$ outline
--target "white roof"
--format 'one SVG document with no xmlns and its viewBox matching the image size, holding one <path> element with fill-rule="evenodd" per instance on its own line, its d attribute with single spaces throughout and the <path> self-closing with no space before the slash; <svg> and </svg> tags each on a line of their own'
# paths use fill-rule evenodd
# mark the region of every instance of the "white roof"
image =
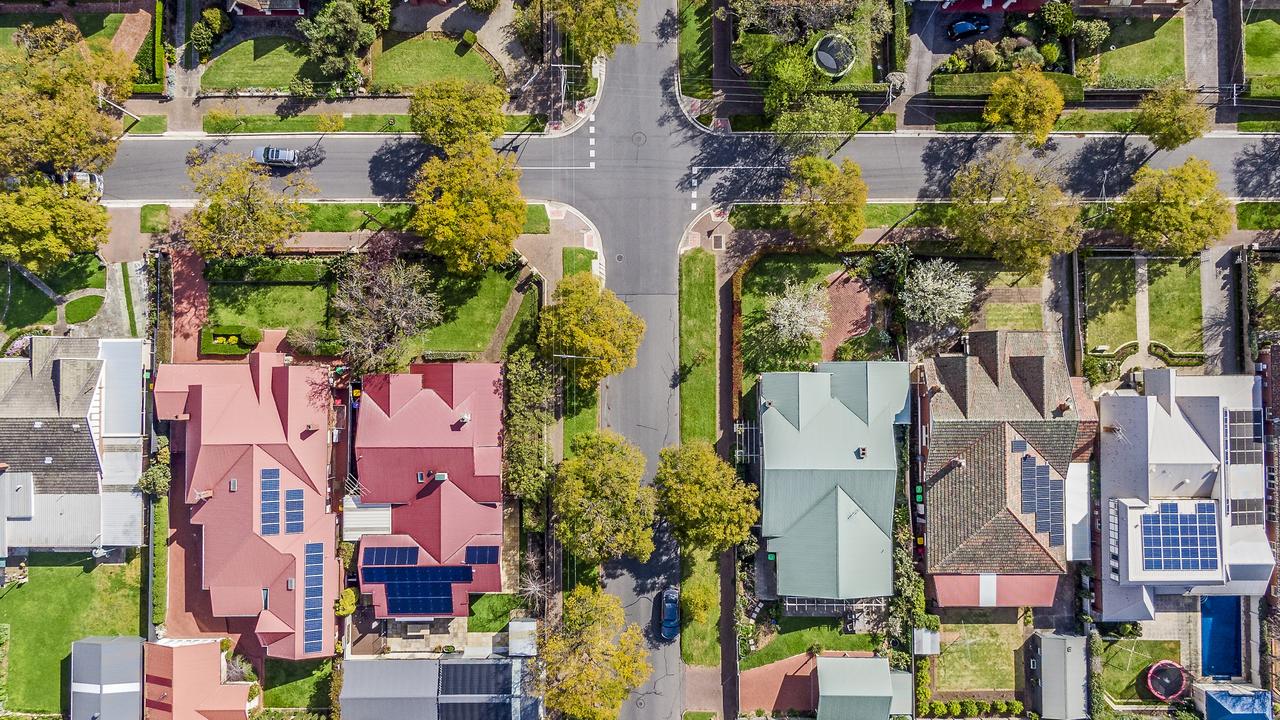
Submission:
<svg viewBox="0 0 1280 720">
<path fill-rule="evenodd" d="M 102 400 L 103 432 L 104 436 L 138 436 L 142 434 L 143 380 L 143 369 L 144 359 L 143 344 L 140 339 L 101 339 L 99 343 L 99 356 L 104 362 L 104 392 Z"/>
</svg>

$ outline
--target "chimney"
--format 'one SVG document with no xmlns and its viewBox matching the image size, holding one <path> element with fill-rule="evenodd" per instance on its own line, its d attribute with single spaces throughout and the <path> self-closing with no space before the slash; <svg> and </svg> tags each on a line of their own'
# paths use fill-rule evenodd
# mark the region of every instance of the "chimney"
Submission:
<svg viewBox="0 0 1280 720">
<path fill-rule="evenodd" d="M 465 425 L 471 421 L 472 417 L 470 412 L 465 412 L 460 416 L 459 422 L 461 425 Z"/>
<path fill-rule="evenodd" d="M 867 455 L 867 447 L 860 447 L 855 449 L 854 454 L 856 459 L 865 459 Z"/>
<path fill-rule="evenodd" d="M 970 354 L 970 337 L 968 333 L 961 334 L 961 341 L 962 353 L 967 356 Z"/>
<path fill-rule="evenodd" d="M 1057 411 L 1063 413 L 1069 411 L 1072 407 L 1070 402 L 1064 399 L 1057 407 Z"/>
<path fill-rule="evenodd" d="M 957 456 L 950 461 L 949 465 L 954 468 L 961 468 L 965 467 L 966 463 L 965 458 Z"/>
</svg>

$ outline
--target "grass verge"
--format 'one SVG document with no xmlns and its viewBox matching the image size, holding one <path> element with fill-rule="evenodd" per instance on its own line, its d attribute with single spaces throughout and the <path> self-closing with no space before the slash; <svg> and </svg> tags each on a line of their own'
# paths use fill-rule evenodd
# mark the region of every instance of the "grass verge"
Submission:
<svg viewBox="0 0 1280 720">
<path fill-rule="evenodd" d="M 130 272 L 128 263 L 120 263 L 122 278 L 122 287 L 130 333 L 130 337 L 138 337 L 137 322 L 132 293 Z"/>
<path fill-rule="evenodd" d="M 331 125 L 329 132 L 407 132 L 410 128 L 409 116 L 401 114 L 361 114 L 343 117 L 339 114 L 327 114 L 320 113 L 285 116 L 270 115 L 239 115 L 228 117 L 204 117 L 202 123 L 204 131 L 211 134 L 278 133 L 297 132 L 320 132 L 321 118 L 332 117 L 334 123 L 341 121 L 340 129 L 334 130 Z"/>
<path fill-rule="evenodd" d="M 522 231 L 523 234 L 550 234 L 550 220 L 546 205 L 539 203 L 530 203 L 527 205 L 525 222 Z"/>
<path fill-rule="evenodd" d="M 696 249 L 681 256 L 680 263 L 679 327 L 680 359 L 678 374 L 680 381 L 680 436 L 683 441 L 698 440 L 715 441 L 717 408 L 716 377 L 716 262 L 714 254 L 702 249 Z"/>
<path fill-rule="evenodd" d="M 139 121 L 128 126 L 125 132 L 135 135 L 152 135 L 165 133 L 167 130 L 168 119 L 166 115 L 143 115 Z"/>
<path fill-rule="evenodd" d="M 682 659 L 687 665 L 719 667 L 721 660 L 719 633 L 720 606 L 718 591 L 717 600 L 703 622 L 695 622 L 682 612 L 683 625 L 680 638 Z M 681 583 L 687 588 L 695 578 L 712 582 L 719 589 L 718 563 L 716 557 L 703 550 L 692 549 L 681 553 Z"/>
<path fill-rule="evenodd" d="M 146 204 L 141 207 L 140 220 L 140 232 L 149 233 L 155 234 L 168 232 L 170 228 L 170 207 L 165 204 Z"/>
<path fill-rule="evenodd" d="M 306 203 L 308 230 L 320 232 L 347 232 L 382 229 L 402 230 L 406 227 L 415 207 L 413 203 Z"/>
<path fill-rule="evenodd" d="M 591 272 L 593 260 L 597 257 L 595 251 L 580 247 L 564 247 L 562 251 L 562 276 L 567 276 L 580 272 Z"/>
<path fill-rule="evenodd" d="M 703 99 L 711 99 L 712 59 L 712 0 L 682 0 L 678 7 L 680 30 L 678 43 L 680 82 L 681 93 L 688 96 Z"/>
</svg>

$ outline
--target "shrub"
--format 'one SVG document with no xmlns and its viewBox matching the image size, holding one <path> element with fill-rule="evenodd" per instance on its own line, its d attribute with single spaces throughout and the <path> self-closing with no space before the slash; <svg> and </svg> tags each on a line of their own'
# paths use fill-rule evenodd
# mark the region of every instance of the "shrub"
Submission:
<svg viewBox="0 0 1280 720">
<path fill-rule="evenodd" d="M 1008 704 L 1006 700 L 1002 699 L 999 699 L 991 703 L 991 708 L 994 713 L 998 715 L 1005 715 L 1008 711 Z"/>
<path fill-rule="evenodd" d="M 1008 703 L 1007 710 L 1009 714 L 1017 716 L 1023 715 L 1024 707 L 1022 702 L 1017 700 L 1013 700 Z"/>
<path fill-rule="evenodd" d="M 965 718 L 969 718 L 976 717 L 978 713 L 978 707 L 976 702 L 970 698 L 961 702 L 961 712 Z"/>
<path fill-rule="evenodd" d="M 351 615 L 355 612 L 357 601 L 357 596 L 354 588 L 348 587 L 342 590 L 339 597 L 335 602 L 335 615 L 339 617 L 346 617 Z"/>
<path fill-rule="evenodd" d="M 1040 45 L 1039 52 L 1043 59 L 1044 64 L 1048 66 L 1052 66 L 1057 64 L 1061 56 L 1061 46 L 1055 42 L 1051 42 Z"/>
<path fill-rule="evenodd" d="M 208 25 L 215 38 L 219 38 L 231 29 L 231 23 L 229 15 L 219 6 L 205 8 L 202 12 L 200 21 Z"/>
<path fill-rule="evenodd" d="M 680 596 L 681 603 L 684 609 L 684 614 L 689 621 L 702 624 L 708 620 L 710 612 L 717 605 L 719 598 L 719 586 L 714 578 L 700 576 L 685 583 Z"/>
<path fill-rule="evenodd" d="M 989 715 L 992 711 L 992 705 L 991 701 L 984 700 L 980 700 L 976 703 L 978 715 Z"/>
<path fill-rule="evenodd" d="M 340 699 L 343 683 L 343 666 L 340 661 L 335 661 L 332 667 L 329 693 L 330 711 L 330 720 L 340 720 L 340 712 L 341 704 Z"/>
<path fill-rule="evenodd" d="M 1038 713 L 1031 711 L 1027 711 L 1026 716 L 1027 720 L 1040 720 Z M 1191 720 L 1198 720 L 1198 716 L 1193 715 Z M 1178 720 L 1175 711 L 1175 720 Z"/>
<path fill-rule="evenodd" d="M 310 78 L 298 77 L 294 77 L 290 82 L 287 89 L 289 94 L 297 98 L 310 99 L 315 99 L 318 95 L 314 83 Z"/>
<path fill-rule="evenodd" d="M 261 329 L 245 326 L 206 326 L 201 328 L 200 347 L 200 353 L 208 355 L 225 355 L 240 356 L 248 354 L 262 339 Z M 235 338 L 235 342 L 229 342 L 230 338 Z"/>
<path fill-rule="evenodd" d="M 462 38 L 462 42 L 469 47 L 477 45 L 478 39 L 475 32 L 470 29 L 464 31 Z"/>
<path fill-rule="evenodd" d="M 199 55 L 202 62 L 207 60 L 210 54 L 216 38 L 212 30 L 208 25 L 201 21 L 196 23 L 191 29 L 189 37 L 189 41 L 196 50 Z"/>
<path fill-rule="evenodd" d="M 1076 20 L 1073 29 L 1073 34 L 1086 51 L 1092 52 L 1098 48 L 1109 36 L 1111 32 L 1110 24 L 1104 19 L 1084 19 Z"/>
<path fill-rule="evenodd" d="M 994 44 L 984 39 L 976 41 L 973 46 L 974 64 L 979 70 L 992 71 L 1000 70 L 1003 65 L 1003 59 L 999 50 Z"/>
<path fill-rule="evenodd" d="M 169 465 L 171 461 L 171 457 L 170 442 L 168 436 L 158 435 L 156 446 L 153 454 L 155 462 L 160 464 Z"/>
<path fill-rule="evenodd" d="M 1054 0 L 1043 5 L 1039 12 L 1039 17 L 1049 34 L 1065 37 L 1070 36 L 1074 30 L 1075 16 L 1070 4 Z"/>
<path fill-rule="evenodd" d="M 1012 65 L 1015 69 L 1042 68 L 1046 63 L 1045 57 L 1033 47 L 1027 47 L 1016 51 L 1011 58 Z"/>
<path fill-rule="evenodd" d="M 929 715 L 936 717 L 946 717 L 948 713 L 948 704 L 941 701 L 931 701 L 929 709 Z"/>
<path fill-rule="evenodd" d="M 347 541 L 343 541 L 338 544 L 337 556 L 345 569 L 351 569 L 356 547 L 354 543 Z"/>
<path fill-rule="evenodd" d="M 954 717 L 960 717 L 962 712 L 962 705 L 960 701 L 956 700 L 951 700 L 947 705 L 948 714 Z"/>
<path fill-rule="evenodd" d="M 156 497 L 162 497 L 168 494 L 171 481 L 171 471 L 168 464 L 152 463 L 143 473 L 137 483 L 137 487 L 143 492 Z"/>
<path fill-rule="evenodd" d="M 486 14 L 490 13 L 497 6 L 497 0 L 467 0 L 467 6 L 478 12 Z"/>
<path fill-rule="evenodd" d="M 512 21 L 509 27 L 512 33 L 527 55 L 531 56 L 541 54 L 543 47 L 543 40 L 537 3 L 530 3 L 522 7 L 518 5 L 515 9 Z"/>
<path fill-rule="evenodd" d="M 1207 360 L 1206 354 L 1202 352 L 1180 352 L 1172 350 L 1162 343 L 1151 341 L 1148 346 L 1148 352 L 1170 367 L 1196 367 L 1204 364 Z"/>
</svg>

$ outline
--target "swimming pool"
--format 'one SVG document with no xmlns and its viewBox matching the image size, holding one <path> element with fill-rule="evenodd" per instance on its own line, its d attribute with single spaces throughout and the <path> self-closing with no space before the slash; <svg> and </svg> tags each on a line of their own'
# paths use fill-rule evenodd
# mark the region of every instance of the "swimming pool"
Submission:
<svg viewBox="0 0 1280 720">
<path fill-rule="evenodd" d="M 1201 630 L 1202 676 L 1225 679 L 1242 676 L 1242 666 L 1241 598 L 1237 596 L 1203 596 L 1200 601 L 1201 617 Z"/>
</svg>

